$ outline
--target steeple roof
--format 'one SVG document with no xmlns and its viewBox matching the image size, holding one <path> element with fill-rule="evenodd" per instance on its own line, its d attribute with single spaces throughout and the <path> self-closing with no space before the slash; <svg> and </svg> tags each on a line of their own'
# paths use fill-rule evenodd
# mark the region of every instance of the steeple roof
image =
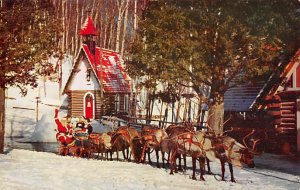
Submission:
<svg viewBox="0 0 300 190">
<path fill-rule="evenodd" d="M 97 31 L 90 16 L 88 16 L 80 31 L 80 35 L 92 35 L 97 36 Z"/>
</svg>

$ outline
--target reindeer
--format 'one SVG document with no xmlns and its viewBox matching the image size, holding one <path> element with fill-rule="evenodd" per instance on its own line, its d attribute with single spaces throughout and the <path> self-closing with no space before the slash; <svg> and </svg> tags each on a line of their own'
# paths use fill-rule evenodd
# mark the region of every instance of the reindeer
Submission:
<svg viewBox="0 0 300 190">
<path fill-rule="evenodd" d="M 124 160 L 128 160 L 129 151 L 130 143 L 129 143 L 124 135 L 116 133 L 112 133 L 111 137 L 111 141 L 112 147 L 110 151 L 109 149 L 110 155 L 110 160 L 112 160 L 112 153 L 115 152 L 116 152 L 117 156 L 117 160 L 119 161 L 119 151 L 123 151 L 122 152 Z M 125 149 L 126 151 L 127 154 L 125 154 Z"/>
<path fill-rule="evenodd" d="M 251 148 L 248 147 L 245 141 L 246 138 L 252 135 L 255 131 L 254 129 L 253 131 L 246 135 L 243 139 L 244 146 L 231 137 L 223 135 L 225 134 L 217 136 L 213 134 L 214 135 L 210 134 L 208 136 L 212 139 L 213 143 L 213 149 L 215 152 L 217 157 L 220 161 L 221 162 L 222 174 L 222 180 L 225 181 L 224 175 L 225 171 L 225 165 L 226 161 L 228 163 L 231 176 L 231 181 L 235 183 L 235 180 L 233 174 L 233 166 L 240 167 L 244 164 L 251 168 L 255 167 L 254 160 L 253 161 L 254 155 L 259 154 L 254 151 L 256 145 L 261 139 L 254 140 L 253 147 Z M 208 172 L 210 172 L 209 161 L 208 163 Z"/>
<path fill-rule="evenodd" d="M 169 137 L 173 139 L 176 143 L 179 135 L 183 133 L 187 133 L 192 131 L 191 128 L 187 127 L 185 127 L 189 125 L 169 125 L 165 130 Z M 183 170 L 182 168 L 181 159 L 181 155 L 183 156 L 184 166 L 184 171 L 185 169 L 186 171 L 186 154 L 182 154 L 178 153 L 176 155 L 176 159 L 177 157 L 179 161 L 178 170 L 181 171 Z M 167 165 L 169 162 L 171 154 L 169 153 L 168 152 L 168 156 Z M 164 154 L 164 153 L 165 152 L 161 153 Z M 163 154 L 162 156 L 164 156 Z"/>
<path fill-rule="evenodd" d="M 116 131 L 116 134 L 119 134 L 124 136 L 125 140 L 129 143 L 132 156 L 133 156 L 135 162 L 139 162 L 141 158 L 142 151 L 142 147 L 140 135 L 136 129 L 132 127 L 125 126 L 121 126 L 123 127 L 119 127 Z M 129 159 L 130 161 L 130 156 Z"/>
<path fill-rule="evenodd" d="M 148 125 L 144 125 L 142 129 L 141 136 L 143 147 L 142 156 L 140 162 L 144 162 L 145 160 L 145 154 L 147 150 L 149 164 L 152 164 L 150 156 L 150 150 L 151 148 L 155 150 L 156 154 L 157 162 L 157 168 L 160 168 L 159 161 L 159 156 L 158 152 L 160 149 L 160 142 L 164 139 L 168 137 L 168 136 L 164 129 L 161 129 L 155 126 Z"/>
<path fill-rule="evenodd" d="M 111 136 L 106 133 L 98 133 L 92 132 L 89 137 L 89 141 L 91 148 L 92 154 L 94 153 L 98 153 L 97 158 L 99 158 L 99 157 L 100 152 L 102 156 L 101 156 L 103 160 L 103 153 L 107 154 L 106 153 L 112 148 L 111 140 Z M 106 157 L 107 159 L 107 156 Z"/>
<path fill-rule="evenodd" d="M 175 139 L 166 138 L 164 140 L 163 138 L 161 142 L 160 143 L 160 148 L 162 155 L 162 160 L 164 169 L 165 167 L 165 156 L 164 158 L 165 153 L 168 153 L 169 157 L 168 162 L 170 161 L 170 173 L 171 175 L 175 174 L 173 172 L 174 170 L 176 174 L 177 173 L 176 162 L 176 156 L 178 153 L 178 145 L 176 141 L 173 140 Z"/>
</svg>

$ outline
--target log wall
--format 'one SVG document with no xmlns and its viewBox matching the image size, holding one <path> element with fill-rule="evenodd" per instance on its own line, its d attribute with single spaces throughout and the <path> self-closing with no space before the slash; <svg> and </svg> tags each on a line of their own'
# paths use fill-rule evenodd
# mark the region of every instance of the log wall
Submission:
<svg viewBox="0 0 300 190">
<path fill-rule="evenodd" d="M 95 100 L 95 119 L 99 119 L 104 115 L 111 115 L 115 113 L 115 99 L 116 93 L 104 93 L 103 96 L 103 100 L 101 100 L 101 90 L 87 91 L 75 90 L 77 91 L 71 91 L 67 92 L 68 98 L 69 98 L 68 115 L 70 117 L 80 117 L 85 114 L 84 113 L 84 96 L 87 92 L 91 92 L 94 96 Z M 119 93 L 119 112 L 125 112 L 124 107 L 125 109 L 124 102 L 124 97 L 127 93 Z M 130 98 L 130 94 L 128 94 L 129 100 Z"/>
</svg>

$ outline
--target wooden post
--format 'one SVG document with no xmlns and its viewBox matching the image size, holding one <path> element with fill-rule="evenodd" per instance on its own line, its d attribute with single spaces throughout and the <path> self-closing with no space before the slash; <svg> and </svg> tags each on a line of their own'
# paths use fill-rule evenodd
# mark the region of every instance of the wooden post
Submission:
<svg viewBox="0 0 300 190">
<path fill-rule="evenodd" d="M 36 123 L 38 123 L 39 115 L 39 97 L 36 97 Z"/>
<path fill-rule="evenodd" d="M 5 127 L 5 86 L 4 88 L 0 88 L 0 154 L 4 153 L 4 143 Z"/>
</svg>

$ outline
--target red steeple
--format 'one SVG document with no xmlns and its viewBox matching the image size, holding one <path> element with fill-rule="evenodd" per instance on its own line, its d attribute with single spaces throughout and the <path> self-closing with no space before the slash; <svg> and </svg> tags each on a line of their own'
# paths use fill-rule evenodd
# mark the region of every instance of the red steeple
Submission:
<svg viewBox="0 0 300 190">
<path fill-rule="evenodd" d="M 97 32 L 92 20 L 90 16 L 89 15 L 85 22 L 83 26 L 80 31 L 80 35 L 92 35 L 97 36 Z"/>
</svg>

